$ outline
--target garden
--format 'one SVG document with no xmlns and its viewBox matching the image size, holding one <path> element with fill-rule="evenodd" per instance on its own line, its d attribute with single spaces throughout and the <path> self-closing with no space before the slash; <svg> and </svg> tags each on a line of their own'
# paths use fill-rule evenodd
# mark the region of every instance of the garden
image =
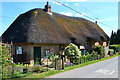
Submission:
<svg viewBox="0 0 120 80">
<path fill-rule="evenodd" d="M 2 79 L 11 78 L 19 78 L 27 76 L 30 74 L 35 73 L 40 73 L 45 72 L 50 70 L 46 68 L 41 66 L 42 65 L 36 65 L 32 66 L 28 64 L 24 64 L 24 65 L 19 63 L 15 64 L 13 61 L 13 60 L 12 56 L 10 52 L 11 52 L 7 46 L 3 45 L 1 45 L 0 48 L 0 75 Z"/>
<path fill-rule="evenodd" d="M 33 78 L 32 75 L 34 74 L 38 75 L 39 73 L 39 77 L 35 77 L 34 75 L 34 78 L 44 78 L 44 77 L 52 75 L 57 73 L 62 72 L 73 69 L 79 67 L 87 65 L 93 63 L 103 60 L 108 59 L 112 57 L 118 56 L 119 53 L 120 55 L 120 45 L 111 45 L 109 48 L 109 49 L 108 53 L 109 57 L 106 57 L 104 50 L 104 47 L 100 45 L 96 46 L 94 46 L 92 52 L 90 53 L 87 52 L 86 54 L 81 54 L 79 49 L 78 48 L 75 44 L 70 43 L 64 50 L 64 55 L 57 55 L 52 51 L 54 50 L 51 50 L 48 57 L 52 62 L 52 64 L 48 66 L 39 65 L 37 64 L 33 66 L 32 66 L 28 64 L 23 64 L 17 63 L 16 65 L 13 61 L 13 57 L 12 59 L 11 51 L 4 45 L 1 45 L 0 48 L 0 75 L 2 79 L 9 78 L 10 80 L 10 78 L 14 79 L 19 78 Z"/>
</svg>

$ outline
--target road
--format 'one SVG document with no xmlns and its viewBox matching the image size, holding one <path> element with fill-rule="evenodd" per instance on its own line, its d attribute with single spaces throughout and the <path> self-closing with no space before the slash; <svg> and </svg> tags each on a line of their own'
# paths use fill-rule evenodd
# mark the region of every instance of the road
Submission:
<svg viewBox="0 0 120 80">
<path fill-rule="evenodd" d="M 118 78 L 118 57 L 113 57 L 115 58 L 112 58 L 108 60 L 103 61 L 93 64 L 83 67 L 74 69 L 72 70 L 60 73 L 47 77 L 48 78 Z"/>
</svg>

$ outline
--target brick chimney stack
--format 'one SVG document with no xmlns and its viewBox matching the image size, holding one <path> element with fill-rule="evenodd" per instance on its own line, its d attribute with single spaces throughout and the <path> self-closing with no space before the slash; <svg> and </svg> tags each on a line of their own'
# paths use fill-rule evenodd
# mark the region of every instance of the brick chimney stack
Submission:
<svg viewBox="0 0 120 80">
<path fill-rule="evenodd" d="M 50 6 L 48 1 L 47 4 L 45 6 L 45 11 L 47 12 L 51 12 L 51 4 Z"/>
</svg>

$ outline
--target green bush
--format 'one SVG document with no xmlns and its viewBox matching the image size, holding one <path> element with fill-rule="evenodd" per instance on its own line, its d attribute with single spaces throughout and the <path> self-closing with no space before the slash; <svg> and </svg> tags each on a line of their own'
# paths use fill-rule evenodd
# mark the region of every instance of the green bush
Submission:
<svg viewBox="0 0 120 80">
<path fill-rule="evenodd" d="M 93 51 L 97 53 L 98 55 L 99 60 L 100 59 L 106 56 L 105 55 L 104 47 L 100 45 L 99 46 L 95 46 L 93 47 Z"/>
<path fill-rule="evenodd" d="M 98 59 L 98 53 L 94 51 L 91 53 L 91 55 L 93 58 L 91 59 L 96 60 Z"/>
<path fill-rule="evenodd" d="M 8 46 L 0 45 L 0 60 L 1 58 L 0 63 L 1 65 L 2 63 L 2 67 L 9 66 L 7 65 L 12 65 L 13 61 L 13 57 L 12 59 L 10 51 L 7 47 Z"/>
<path fill-rule="evenodd" d="M 35 66 L 31 66 L 29 69 L 30 72 L 35 72 L 39 73 L 47 71 L 45 70 L 47 69 L 38 65 Z"/>
<path fill-rule="evenodd" d="M 27 73 L 28 72 L 28 68 L 23 68 L 23 73 Z"/>
<path fill-rule="evenodd" d="M 23 72 L 23 68 L 26 66 L 22 66 L 24 65 L 18 63 L 18 64 L 13 63 L 13 59 L 9 49 L 8 47 L 4 45 L 0 45 L 0 60 L 1 58 L 0 63 L 2 65 L 0 65 L 2 68 L 1 69 L 3 70 L 0 70 L 0 73 L 2 73 L 2 79 L 7 78 L 15 78 L 22 77 L 24 75 L 25 77 L 26 74 L 22 74 Z"/>
<path fill-rule="evenodd" d="M 79 62 L 77 62 L 79 58 L 78 57 L 80 56 L 80 52 L 78 48 L 75 44 L 71 43 L 65 48 L 65 54 L 68 58 L 69 60 L 70 58 L 70 62 L 77 64 Z"/>
<path fill-rule="evenodd" d="M 79 64 L 87 62 L 88 57 L 86 56 L 80 56 L 79 60 Z"/>
<path fill-rule="evenodd" d="M 25 69 L 26 68 L 27 70 L 26 66 L 23 66 L 25 65 L 18 63 L 19 64 L 15 64 L 13 61 L 12 55 L 10 54 L 13 54 L 9 52 L 11 52 L 8 46 L 7 46 L 3 44 L 4 45 L 0 45 L 0 68 L 1 66 L 0 71 L 1 74 L 0 74 L 2 78 L 2 79 L 7 78 L 19 78 L 27 75 L 27 71 L 26 74 L 24 74 L 23 69 Z"/>
<path fill-rule="evenodd" d="M 70 56 L 70 62 L 77 65 L 77 64 L 81 63 L 79 62 L 80 60 L 79 61 L 80 57 L 78 56 Z"/>
<path fill-rule="evenodd" d="M 69 57 L 72 56 L 79 56 L 80 54 L 80 53 L 78 48 L 75 44 L 71 43 L 65 48 L 65 55 Z"/>
<path fill-rule="evenodd" d="M 111 56 L 114 55 L 114 49 L 109 49 L 108 54 L 109 55 Z"/>
<path fill-rule="evenodd" d="M 12 59 L 11 54 L 9 48 L 5 45 L 0 45 L 0 64 L 1 68 L 0 73 L 2 76 L 2 78 L 11 78 L 12 76 L 12 71 L 13 61 L 13 57 Z"/>
<path fill-rule="evenodd" d="M 5 66 L 7 67 L 3 67 L 2 70 L 3 71 L 2 76 L 4 78 L 11 78 L 12 76 L 11 72 L 12 74 L 12 66 Z"/>
<path fill-rule="evenodd" d="M 15 74 L 14 74 L 12 78 L 21 78 L 27 76 L 27 74 L 23 74 L 17 73 Z"/>
<path fill-rule="evenodd" d="M 55 64 L 52 64 L 47 67 L 51 68 L 55 68 Z"/>
<path fill-rule="evenodd" d="M 17 64 L 14 66 L 13 65 L 14 69 L 14 74 L 18 73 L 22 73 L 24 68 L 26 67 L 22 64 L 19 63 Z"/>
<path fill-rule="evenodd" d="M 96 51 L 95 53 L 94 51 L 90 54 L 91 53 L 86 53 L 88 54 L 84 56 L 80 56 L 79 59 L 79 64 L 91 61 L 96 60 L 98 59 L 98 55 Z"/>
<path fill-rule="evenodd" d="M 116 52 L 120 52 L 120 45 L 110 45 L 109 48 L 114 50 L 114 55 Z"/>
</svg>

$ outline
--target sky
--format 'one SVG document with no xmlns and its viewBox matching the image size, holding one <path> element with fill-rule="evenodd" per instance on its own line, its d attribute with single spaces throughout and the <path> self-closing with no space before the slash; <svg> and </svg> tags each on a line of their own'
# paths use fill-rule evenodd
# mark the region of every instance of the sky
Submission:
<svg viewBox="0 0 120 80">
<path fill-rule="evenodd" d="M 58 3 L 54 1 L 50 1 L 50 4 L 52 8 L 52 11 L 58 13 L 63 14 L 68 16 L 77 17 L 81 17 L 89 20 L 95 22 L 95 21 L 91 20 L 94 19 L 98 21 L 98 24 L 110 37 L 112 30 L 115 31 L 118 29 L 118 4 L 117 0 L 116 2 L 88 2 L 85 0 L 81 1 L 83 2 L 70 2 L 68 1 L 64 2 L 60 2 L 63 4 L 70 7 L 79 12 L 83 14 L 79 14 L 69 9 Z M 44 8 L 44 6 L 46 3 L 46 1 L 42 2 L 0 2 L 0 7 L 1 7 L 0 9 L 2 13 L 0 13 L 0 35 L 2 35 L 2 34 L 14 21 L 19 15 L 28 11 L 35 8 Z M 91 19 L 90 19 L 84 16 L 89 16 L 91 18 L 93 18 Z M 4 0 L 6 1 L 8 0 Z"/>
</svg>

